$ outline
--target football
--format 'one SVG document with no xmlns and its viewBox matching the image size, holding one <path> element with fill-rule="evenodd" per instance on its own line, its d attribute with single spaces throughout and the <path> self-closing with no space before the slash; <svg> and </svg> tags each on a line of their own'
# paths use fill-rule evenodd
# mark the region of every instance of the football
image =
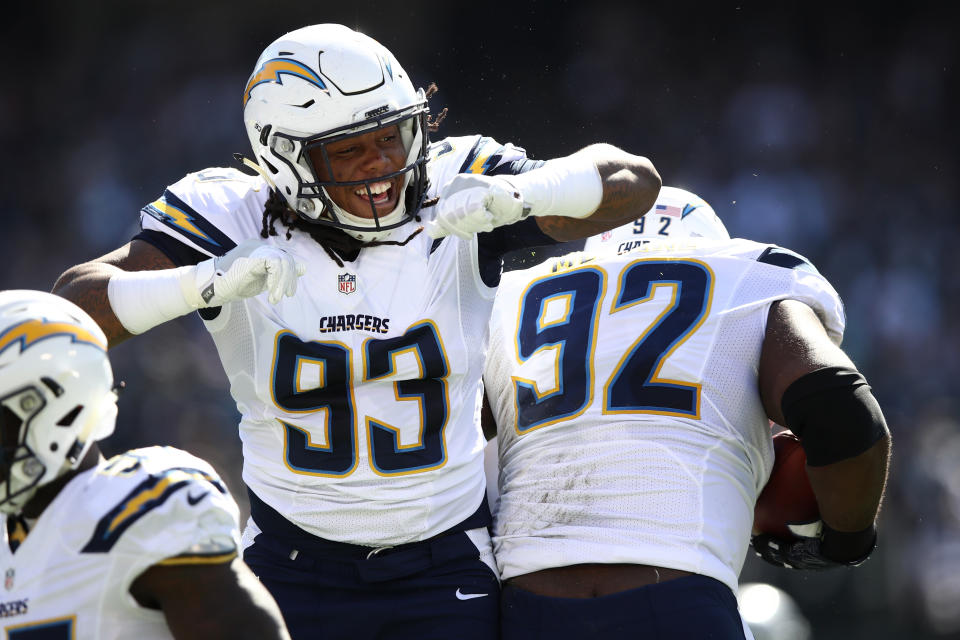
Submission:
<svg viewBox="0 0 960 640">
<path fill-rule="evenodd" d="M 785 539 L 792 539 L 797 537 L 787 526 L 792 525 L 801 525 L 818 522 L 820 518 L 818 505 L 806 472 L 806 456 L 798 437 L 787 429 L 773 435 L 774 452 L 775 458 L 769 479 L 758 497 L 755 507 L 753 530 L 754 534 L 764 533 Z"/>
</svg>

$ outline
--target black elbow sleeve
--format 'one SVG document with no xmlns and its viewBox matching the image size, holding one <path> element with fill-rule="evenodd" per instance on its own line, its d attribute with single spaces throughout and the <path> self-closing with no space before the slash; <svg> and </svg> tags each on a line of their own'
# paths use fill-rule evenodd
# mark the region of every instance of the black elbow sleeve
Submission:
<svg viewBox="0 0 960 640">
<path fill-rule="evenodd" d="M 807 374 L 793 382 L 782 395 L 781 408 L 788 428 L 800 438 L 810 466 L 823 466 L 856 456 L 864 452 L 889 433 L 881 410 L 865 378 L 857 371 L 848 367 L 827 367 Z"/>
</svg>

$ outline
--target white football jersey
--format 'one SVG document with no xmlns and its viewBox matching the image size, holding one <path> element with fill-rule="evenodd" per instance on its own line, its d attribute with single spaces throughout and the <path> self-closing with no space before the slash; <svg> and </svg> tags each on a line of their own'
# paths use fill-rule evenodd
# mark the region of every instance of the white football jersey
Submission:
<svg viewBox="0 0 960 640">
<path fill-rule="evenodd" d="M 757 371 L 769 307 L 777 299 L 797 299 L 811 306 L 839 345 L 845 322 L 842 304 L 835 290 L 803 257 L 781 248 L 740 239 L 718 242 L 693 238 L 637 246 L 622 255 L 577 253 L 503 276 L 492 314 L 489 356 L 484 378 L 498 427 L 500 505 L 495 515 L 494 548 L 503 579 L 547 568 L 584 563 L 635 563 L 673 568 L 715 577 L 735 591 L 751 534 L 755 499 L 769 476 L 773 457 L 770 427 L 759 397 Z"/>
<path fill-rule="evenodd" d="M 3 516 L 4 543 L 0 549 L 0 570 L 5 575 L 0 608 L 0 622 L 5 638 L 43 638 L 53 640 L 159 639 L 172 637 L 161 611 L 141 607 L 128 591 L 136 578 L 152 565 L 227 562 L 237 555 L 239 546 L 238 507 L 209 463 L 171 447 L 152 447 L 128 451 L 72 478 L 40 516 L 14 553 L 11 549 Z"/>
<path fill-rule="evenodd" d="M 480 507 L 485 483 L 481 460 L 484 441 L 478 422 L 481 379 L 494 289 L 485 285 L 479 274 L 477 238 L 433 240 L 423 231 L 404 246 L 364 247 L 356 260 L 339 267 L 309 235 L 294 229 L 289 241 L 281 224 L 278 235 L 262 241 L 287 250 L 307 267 L 294 295 L 273 306 L 264 295 L 225 305 L 216 317 L 204 321 L 214 339 L 240 413 L 244 461 L 243 479 L 257 496 L 300 528 L 323 538 L 373 546 L 392 545 L 428 538 L 466 519 Z M 259 236 L 268 188 L 263 179 L 229 169 L 212 169 L 189 175 L 167 189 L 165 195 L 143 210 L 141 227 L 166 234 L 208 255 L 217 255 L 236 244 Z M 504 172 L 525 159 L 524 150 L 479 136 L 445 139 L 430 146 L 430 199 L 458 172 Z M 418 228 L 414 222 L 395 230 L 390 239 L 403 241 Z M 431 219 L 431 208 L 420 212 L 422 220 Z"/>
</svg>

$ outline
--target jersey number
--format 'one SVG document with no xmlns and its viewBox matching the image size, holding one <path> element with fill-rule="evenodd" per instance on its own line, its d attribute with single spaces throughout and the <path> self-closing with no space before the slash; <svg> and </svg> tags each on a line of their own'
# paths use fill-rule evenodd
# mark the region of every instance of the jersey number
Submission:
<svg viewBox="0 0 960 640">
<path fill-rule="evenodd" d="M 352 472 L 358 464 L 358 423 L 353 395 L 352 352 L 345 344 L 324 342 L 304 342 L 290 332 L 278 335 L 272 381 L 273 398 L 278 407 L 290 413 L 324 413 L 324 444 L 314 443 L 308 430 L 283 422 L 285 463 L 292 471 L 303 474 L 342 477 Z M 367 341 L 364 346 L 364 383 L 386 379 L 394 374 L 397 356 L 407 353 L 416 358 L 420 371 L 420 378 L 393 382 L 395 400 L 417 403 L 421 420 L 418 440 L 412 444 L 400 444 L 400 428 L 390 424 L 385 417 L 366 417 L 362 427 L 367 430 L 370 464 L 378 475 L 395 475 L 431 470 L 445 462 L 444 430 L 449 414 L 447 387 L 448 364 L 436 327 L 430 322 L 421 322 L 395 338 Z M 305 363 L 312 363 L 320 372 L 320 386 L 303 390 L 300 385 L 300 374 Z"/>
<path fill-rule="evenodd" d="M 46 620 L 42 622 L 11 626 L 6 628 L 8 640 L 71 640 L 76 637 L 75 627 L 76 623 L 76 617 L 72 615 L 64 618 Z"/>
<path fill-rule="evenodd" d="M 708 312 L 712 288 L 712 274 L 706 266 L 696 261 L 640 260 L 625 266 L 608 312 L 611 316 L 653 299 L 656 287 L 670 287 L 673 292 L 672 302 L 644 329 L 638 328 L 638 336 L 627 349 L 604 386 L 603 413 L 651 413 L 692 417 L 699 417 L 700 384 L 662 379 L 659 373 L 668 356 L 699 327 Z M 589 267 L 554 275 L 536 282 L 527 289 L 521 303 L 516 343 L 519 360 L 524 362 L 543 349 L 555 350 L 555 384 L 554 391 L 541 395 L 532 381 L 516 378 L 514 382 L 517 402 L 517 431 L 521 434 L 532 429 L 570 419 L 583 413 L 592 400 L 594 382 L 593 360 L 598 322 L 604 298 L 606 273 L 597 267 Z M 566 297 L 566 315 L 552 321 L 544 320 L 544 311 L 550 300 Z"/>
</svg>

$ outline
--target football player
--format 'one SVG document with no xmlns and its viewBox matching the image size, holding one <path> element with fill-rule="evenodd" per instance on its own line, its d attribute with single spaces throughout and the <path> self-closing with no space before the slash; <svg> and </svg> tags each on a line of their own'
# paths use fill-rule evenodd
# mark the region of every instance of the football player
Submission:
<svg viewBox="0 0 960 640">
<path fill-rule="evenodd" d="M 839 295 L 805 258 L 783 248 L 730 237 L 711 207 L 692 193 L 664 186 L 654 207 L 636 222 L 587 240 L 585 249 L 503 277 L 492 313 L 490 349 L 483 381 L 498 428 L 500 497 L 494 527 L 495 555 L 505 583 L 501 602 L 504 639 L 572 637 L 701 639 L 750 637 L 737 611 L 736 587 L 751 535 L 754 503 L 770 472 L 773 456 L 769 419 L 788 426 L 802 438 L 822 516 L 822 532 L 796 541 L 755 538 L 755 549 L 773 563 L 807 570 L 860 564 L 875 545 L 875 522 L 886 477 L 889 437 L 883 416 L 864 379 L 839 346 L 845 321 Z"/>
<path fill-rule="evenodd" d="M 87 314 L 68 301 L 48 293 L 22 290 L 0 291 L 0 511 L 4 534 L 0 563 L 5 585 L 0 622 L 5 638 L 83 639 L 134 638 L 289 638 L 276 603 L 238 556 L 239 536 L 238 507 L 209 463 L 171 447 L 142 448 L 104 460 L 95 442 L 113 433 L 117 412 L 116 397 L 105 335 Z"/>
<path fill-rule="evenodd" d="M 284 35 L 264 50 L 239 98 L 253 151 L 252 176 L 235 169 L 213 168 L 186 175 L 141 211 L 142 232 L 123 248 L 65 272 L 54 289 L 84 307 L 105 328 L 111 344 L 197 309 L 215 342 L 242 417 L 240 427 L 252 516 L 244 533 L 245 559 L 275 596 L 294 638 L 419 637 L 495 638 L 499 584 L 492 557 L 482 461 L 483 438 L 477 420 L 488 319 L 505 251 L 591 235 L 622 224 L 653 204 L 661 182 L 650 161 L 605 144 L 592 145 L 572 155 L 543 162 L 530 159 L 521 148 L 478 135 L 428 140 L 438 118 L 428 118 L 427 91 L 417 90 L 395 57 L 375 40 L 338 24 L 308 26 Z"/>
</svg>

